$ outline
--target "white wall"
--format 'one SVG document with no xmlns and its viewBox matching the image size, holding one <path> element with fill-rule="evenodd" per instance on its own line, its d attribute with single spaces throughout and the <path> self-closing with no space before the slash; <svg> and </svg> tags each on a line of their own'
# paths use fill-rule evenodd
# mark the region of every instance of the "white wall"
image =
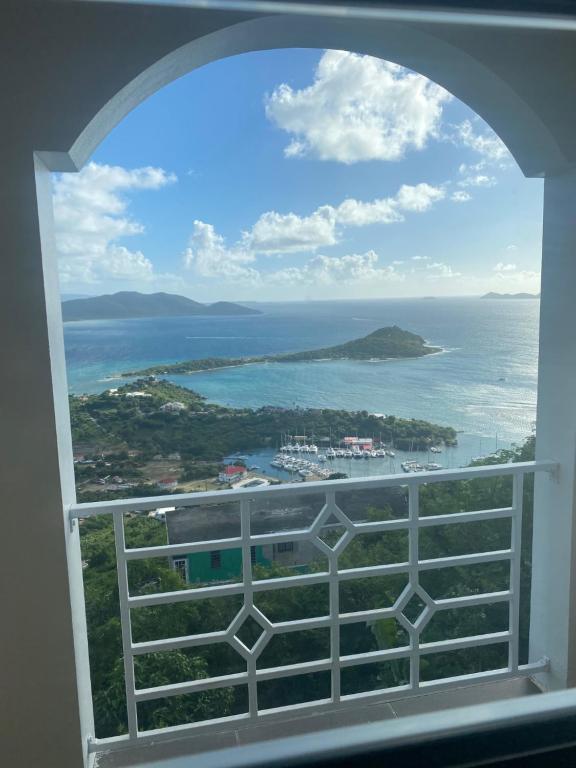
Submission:
<svg viewBox="0 0 576 768">
<path fill-rule="evenodd" d="M 0 506 L 2 513 L 0 548 L 0 583 L 2 614 L 0 637 L 0 745 L 10 768 L 69 768 L 80 766 L 91 725 L 85 644 L 77 531 L 69 529 L 63 507 L 73 499 L 63 355 L 49 205 L 49 178 L 41 162 L 34 168 L 34 150 L 54 169 L 69 169 L 82 162 L 116 122 L 148 94 L 193 67 L 231 53 L 276 46 L 344 47 L 390 58 L 429 74 L 482 114 L 507 141 L 527 174 L 541 174 L 569 167 L 576 161 L 576 100 L 573 96 L 576 73 L 576 48 L 565 35 L 500 31 L 441 26 L 274 18 L 251 21 L 248 14 L 75 2 L 7 0 L 0 5 L 0 148 L 2 164 L 0 191 L 0 347 L 2 358 L 0 381 Z M 554 293 L 572 273 L 573 231 L 568 231 L 559 257 L 550 249 L 544 268 L 566 270 L 545 284 L 551 318 Z M 570 430 L 558 444 L 561 453 L 545 457 L 564 460 L 565 471 L 571 472 L 573 423 L 554 410 L 544 446 L 552 445 L 554 429 Z M 572 490 L 558 496 L 563 521 L 570 524 Z M 547 397 L 552 395 L 554 370 L 542 375 Z M 565 332 L 561 349 L 573 353 L 573 346 Z M 567 559 L 573 556 L 571 536 L 562 551 Z M 545 431 L 547 415 L 542 409 L 539 427 Z M 565 300 L 555 314 L 569 311 Z M 554 187 L 561 199 L 564 188 L 559 184 Z M 562 402 L 569 401 L 566 387 Z"/>
</svg>

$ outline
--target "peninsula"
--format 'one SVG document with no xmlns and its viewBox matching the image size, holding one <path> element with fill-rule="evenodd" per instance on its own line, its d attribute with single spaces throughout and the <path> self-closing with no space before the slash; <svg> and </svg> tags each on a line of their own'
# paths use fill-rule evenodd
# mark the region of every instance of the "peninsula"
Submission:
<svg viewBox="0 0 576 768">
<path fill-rule="evenodd" d="M 259 363 L 282 363 L 307 362 L 321 360 L 339 360 L 380 361 L 393 359 L 414 358 L 440 352 L 440 348 L 428 346 L 421 336 L 402 329 L 397 326 L 391 326 L 378 329 L 364 337 L 330 347 L 283 354 L 237 358 L 208 358 L 184 361 L 172 364 L 156 365 L 139 371 L 122 373 L 125 377 L 187 374 L 226 367 L 234 367 Z"/>
<path fill-rule="evenodd" d="M 88 320 L 143 318 L 162 317 L 213 316 L 233 316 L 262 314 L 259 310 L 252 309 L 235 303 L 221 301 L 210 305 L 206 305 L 183 296 L 161 292 L 150 294 L 124 291 L 109 295 L 71 299 L 62 302 L 62 313 L 64 322 Z"/>
</svg>

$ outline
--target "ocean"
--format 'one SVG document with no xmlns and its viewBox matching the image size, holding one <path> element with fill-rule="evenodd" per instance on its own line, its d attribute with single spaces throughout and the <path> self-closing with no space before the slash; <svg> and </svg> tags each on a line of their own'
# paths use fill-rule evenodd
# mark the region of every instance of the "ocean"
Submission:
<svg viewBox="0 0 576 768">
<path fill-rule="evenodd" d="M 430 344 L 443 348 L 443 353 L 416 359 L 378 362 L 336 361 L 284 364 L 260 364 L 168 378 L 207 397 L 212 402 L 239 407 L 258 407 L 263 405 L 313 407 L 359 410 L 427 420 L 454 427 L 459 433 L 459 447 L 445 451 L 441 459 L 444 466 L 462 466 L 474 458 L 522 441 L 532 432 L 536 410 L 539 301 L 468 298 L 433 298 L 350 301 L 331 301 L 251 304 L 263 314 L 234 317 L 201 317 L 72 322 L 64 325 L 69 390 L 73 393 L 96 393 L 123 383 L 117 374 L 157 364 L 211 356 L 232 357 L 268 354 L 324 347 L 364 336 L 378 328 L 394 324 L 423 336 Z M 348 474 L 374 474 L 395 469 L 374 461 L 346 462 L 363 468 L 349 468 Z M 251 460 L 269 471 L 269 453 L 254 456 Z"/>
</svg>

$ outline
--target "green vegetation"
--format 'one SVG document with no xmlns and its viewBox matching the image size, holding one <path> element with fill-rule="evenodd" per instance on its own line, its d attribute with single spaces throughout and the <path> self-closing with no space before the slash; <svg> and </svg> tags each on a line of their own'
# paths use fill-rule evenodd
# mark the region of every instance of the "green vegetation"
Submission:
<svg viewBox="0 0 576 768">
<path fill-rule="evenodd" d="M 285 354 L 236 358 L 209 358 L 185 361 L 167 365 L 157 365 L 135 372 L 126 372 L 123 376 L 136 376 L 188 374 L 206 370 L 211 370 L 224 367 L 235 367 L 250 364 L 272 362 L 302 362 L 320 360 L 350 359 L 355 360 L 381 360 L 418 357 L 439 352 L 439 348 L 429 347 L 421 336 L 401 329 L 397 325 L 379 329 L 362 338 L 331 347 Z"/>
<path fill-rule="evenodd" d="M 352 434 L 371 436 L 402 449 L 425 450 L 431 445 L 456 443 L 456 432 L 451 428 L 437 425 L 421 420 L 374 416 L 365 411 L 353 412 L 337 410 L 264 407 L 255 410 L 229 408 L 209 403 L 197 393 L 164 380 L 139 380 L 110 393 L 70 398 L 73 443 L 77 451 L 82 450 L 94 459 L 88 464 L 76 464 L 77 481 L 92 480 L 96 482 L 104 477 L 118 475 L 124 479 L 146 481 L 142 465 L 156 456 L 178 455 L 185 468 L 182 478 L 190 480 L 214 476 L 223 457 L 235 452 L 248 452 L 279 445 L 283 434 L 305 434 L 321 445 Z M 181 403 L 185 409 L 175 412 L 165 409 L 168 403 Z"/>
<path fill-rule="evenodd" d="M 392 326 L 379 329 L 364 337 L 336 346 L 310 351 L 305 351 L 287 355 L 276 356 L 276 360 L 282 362 L 296 362 L 320 359 L 383 360 L 393 358 L 407 358 L 418 357 L 439 352 L 439 348 L 426 346 L 425 340 L 421 336 L 401 329 L 397 326 Z"/>
<path fill-rule="evenodd" d="M 121 637 L 112 521 L 106 516 L 80 522 L 92 677 L 97 735 L 101 737 L 126 732 Z M 194 600 L 132 610 L 133 641 L 138 642 L 216 631 L 226 628 L 241 606 L 241 596 Z M 148 687 L 245 671 L 246 663 L 226 642 L 137 657 L 136 666 L 137 687 Z M 140 726 L 143 730 L 247 711 L 245 685 L 149 702 L 139 708 Z M 510 506 L 512 489 L 511 477 L 432 483 L 421 488 L 420 515 L 432 515 Z M 510 522 L 506 520 L 429 527 L 420 530 L 420 557 L 425 558 L 502 549 L 510 546 Z M 422 571 L 419 583 L 435 599 L 508 589 L 509 571 L 506 561 Z M 508 604 L 495 604 L 438 611 L 421 633 L 422 643 L 501 631 L 508 627 Z M 328 612 L 328 584 L 320 584 L 256 593 L 256 606 L 273 622 L 325 616 Z M 421 679 L 426 680 L 500 668 L 507 664 L 507 645 L 501 644 L 426 656 L 421 660 Z M 330 658 L 329 630 L 317 629 L 275 635 L 257 662 L 260 668 Z M 408 543 L 406 531 L 357 535 L 339 557 L 340 569 L 406 561 Z M 343 580 L 340 586 L 340 606 L 342 613 L 392 606 L 406 584 L 406 574 Z M 340 652 L 345 655 L 401 646 L 407 643 L 406 631 L 393 619 L 346 624 L 341 627 Z M 313 673 L 259 684 L 259 707 L 281 706 L 327 696 L 330 682 L 328 673 Z M 360 509 L 365 520 L 378 520 L 405 517 L 407 501 L 402 489 L 379 490 L 379 496 L 364 492 L 337 494 L 337 503 L 356 518 Z M 409 680 L 407 660 L 353 666 L 341 672 L 343 694 L 401 685 Z M 131 595 L 188 588 L 166 558 L 132 561 L 128 567 Z M 521 662 L 526 661 L 529 618 L 530 562 L 532 523 L 532 481 L 528 478 L 524 486 L 524 512 L 521 603 Z M 125 519 L 127 547 L 165 545 L 166 525 L 140 514 Z M 534 456 L 533 438 L 519 449 L 499 452 L 489 463 L 530 460 Z M 290 567 L 254 565 L 255 579 L 292 575 Z M 414 622 L 422 607 L 412 598 L 403 613 Z M 256 627 L 245 625 L 241 638 L 250 644 L 259 635 Z M 310 569 L 323 570 L 321 564 L 311 564 Z"/>
</svg>

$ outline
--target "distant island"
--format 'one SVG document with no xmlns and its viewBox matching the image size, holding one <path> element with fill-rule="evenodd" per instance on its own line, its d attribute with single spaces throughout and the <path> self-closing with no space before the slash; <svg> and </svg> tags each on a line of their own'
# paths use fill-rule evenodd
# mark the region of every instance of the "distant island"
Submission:
<svg viewBox="0 0 576 768">
<path fill-rule="evenodd" d="M 233 316 L 262 314 L 259 310 L 252 309 L 238 304 L 222 301 L 207 305 L 182 296 L 162 292 L 151 294 L 124 291 L 109 295 L 66 300 L 62 301 L 62 313 L 64 322 L 88 320 L 96 320 L 165 317 L 208 316 Z"/>
<path fill-rule="evenodd" d="M 515 294 L 505 293 L 489 292 L 480 298 L 487 299 L 536 299 L 540 298 L 540 294 L 522 293 L 513 293 Z"/>
<path fill-rule="evenodd" d="M 364 337 L 331 347 L 283 354 L 237 358 L 209 358 L 185 361 L 173 364 L 157 365 L 134 372 L 125 372 L 122 376 L 151 376 L 173 374 L 187 374 L 227 367 L 234 367 L 258 363 L 285 363 L 341 359 L 372 361 L 419 357 L 440 352 L 440 348 L 428 346 L 421 336 L 402 329 L 397 326 L 380 328 Z"/>
</svg>

